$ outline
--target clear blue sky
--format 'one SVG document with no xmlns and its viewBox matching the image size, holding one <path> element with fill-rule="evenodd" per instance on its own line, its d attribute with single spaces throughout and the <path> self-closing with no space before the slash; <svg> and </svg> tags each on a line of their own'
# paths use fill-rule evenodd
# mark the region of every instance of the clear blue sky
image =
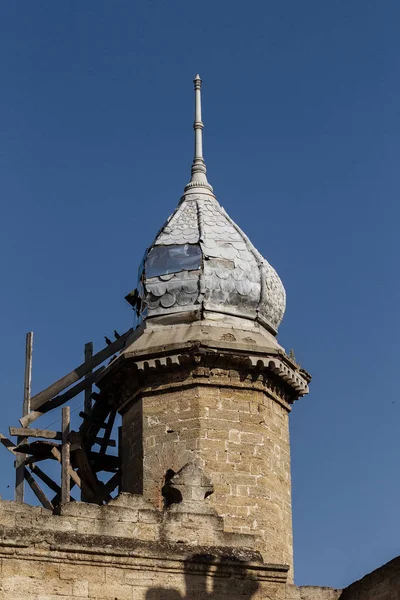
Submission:
<svg viewBox="0 0 400 600">
<path fill-rule="evenodd" d="M 399 554 L 400 442 L 400 400 L 398 395 L 399 315 L 399 208 L 400 4 L 395 0 L 351 0 L 215 1 L 190 2 L 183 0 L 52 2 L 3 2 L 0 11 L 0 182 L 1 204 L 0 235 L 2 342 L 0 349 L 1 432 L 18 421 L 22 399 L 25 332 L 35 331 L 33 389 L 35 393 L 80 363 L 85 341 L 93 340 L 98 350 L 115 328 L 124 332 L 132 323 L 132 313 L 123 296 L 135 287 L 137 268 L 143 252 L 178 201 L 189 174 L 192 156 L 193 76 L 198 71 L 203 79 L 205 154 L 210 180 L 221 203 L 280 273 L 288 294 L 287 311 L 278 338 L 313 375 L 311 394 L 294 406 L 291 421 L 296 583 L 342 586 Z M 0 494 L 11 499 L 14 478 L 11 455 L 2 449 Z"/>
</svg>

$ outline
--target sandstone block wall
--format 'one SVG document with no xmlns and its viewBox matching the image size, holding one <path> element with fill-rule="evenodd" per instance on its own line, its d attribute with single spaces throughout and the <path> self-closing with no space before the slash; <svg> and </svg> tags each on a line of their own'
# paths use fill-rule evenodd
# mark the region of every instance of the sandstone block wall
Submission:
<svg viewBox="0 0 400 600">
<path fill-rule="evenodd" d="M 357 581 L 344 590 L 340 600 L 400 600 L 400 557 L 398 557 Z"/>
<path fill-rule="evenodd" d="M 320 587 L 298 587 L 287 583 L 288 566 L 264 564 L 258 552 L 242 549 L 251 546 L 251 536 L 224 532 L 221 518 L 197 506 L 198 512 L 184 512 L 195 509 L 196 502 L 184 502 L 176 510 L 160 512 L 154 509 L 139 496 L 124 494 L 108 505 L 102 507 L 81 503 L 73 503 L 62 506 L 60 515 L 53 515 L 49 510 L 11 502 L 0 501 L 0 600 L 63 600 L 84 598 L 88 600 L 400 600 L 400 556 L 351 585 L 343 591 Z M 188 544 L 189 530 L 199 532 Z"/>
<path fill-rule="evenodd" d="M 173 373 L 168 372 L 168 382 L 154 378 L 145 386 L 123 415 L 122 444 L 123 468 L 124 474 L 141 460 L 143 465 L 143 477 L 141 485 L 129 475 L 124 475 L 124 491 L 137 492 L 142 489 L 145 498 L 159 508 L 163 501 L 161 493 L 168 471 L 178 472 L 187 462 L 198 460 L 213 486 L 214 491 L 209 498 L 210 503 L 223 518 L 226 531 L 255 534 L 259 540 L 257 547 L 262 553 L 266 562 L 292 565 L 292 534 L 291 491 L 288 405 L 269 391 L 262 380 L 253 381 L 236 371 L 213 368 L 199 368 L 174 381 Z M 139 432 L 143 437 L 142 447 L 138 448 L 137 442 Z M 139 474 L 139 467 L 133 470 Z"/>
<path fill-rule="evenodd" d="M 341 596 L 342 592 L 341 590 L 324 587 L 312 586 L 305 586 L 301 587 L 293 586 L 287 586 L 286 592 L 286 596 L 285 600 L 341 600 Z"/>
<path fill-rule="evenodd" d="M 139 397 L 136 402 L 132 405 L 130 410 L 126 413 L 122 422 L 122 445 L 123 449 L 122 456 L 122 490 L 135 494 L 143 494 L 143 413 L 142 401 Z"/>
<path fill-rule="evenodd" d="M 258 552 L 242 549 L 252 544 L 247 535 L 223 533 L 221 518 L 206 512 L 185 512 L 180 505 L 180 512 L 158 511 L 146 504 L 141 497 L 122 494 L 118 499 L 103 507 L 74 502 L 63 506 L 60 515 L 54 515 L 45 509 L 9 502 L 0 502 L 0 600 L 60 600 L 84 598 L 95 600 L 335 600 L 332 595 L 308 596 L 296 595 L 297 588 L 286 585 L 288 566 L 264 564 Z M 188 533 L 185 526 L 199 534 L 188 543 Z M 193 510 L 196 502 L 188 502 L 187 506 Z"/>
<path fill-rule="evenodd" d="M 252 545 L 252 536 L 223 532 L 223 518 L 217 517 L 204 501 L 185 500 L 174 509 L 161 511 L 153 508 L 139 496 L 124 494 L 103 507 L 77 502 L 61 506 L 61 514 L 55 515 L 45 509 L 12 502 L 0 501 L 0 600 L 63 600 L 84 598 L 88 600 L 337 600 L 340 592 L 323 588 L 299 588 L 287 584 L 288 566 L 265 564 L 257 551 L 243 549 Z M 189 469 L 187 480 L 195 471 Z"/>
</svg>

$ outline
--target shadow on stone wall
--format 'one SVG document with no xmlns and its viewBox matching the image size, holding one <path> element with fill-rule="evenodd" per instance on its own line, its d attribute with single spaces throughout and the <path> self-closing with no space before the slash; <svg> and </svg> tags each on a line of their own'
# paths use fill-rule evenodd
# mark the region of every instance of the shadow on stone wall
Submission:
<svg viewBox="0 0 400 600">
<path fill-rule="evenodd" d="M 232 561 L 232 557 L 221 557 L 216 560 L 213 556 L 201 555 L 194 555 L 185 561 L 185 596 L 180 590 L 161 587 L 149 589 L 146 594 L 146 600 L 224 600 L 251 600 L 259 587 L 257 580 L 250 577 L 244 564 L 239 561 L 235 565 Z"/>
<path fill-rule="evenodd" d="M 339 600 L 400 600 L 400 556 L 399 556 L 365 576 L 361 579 L 348 586 L 342 593 Z"/>
</svg>

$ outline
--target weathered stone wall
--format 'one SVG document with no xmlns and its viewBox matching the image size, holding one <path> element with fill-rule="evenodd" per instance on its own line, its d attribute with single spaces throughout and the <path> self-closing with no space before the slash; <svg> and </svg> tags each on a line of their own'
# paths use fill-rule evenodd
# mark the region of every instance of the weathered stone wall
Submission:
<svg viewBox="0 0 400 600">
<path fill-rule="evenodd" d="M 339 600 L 400 600 L 400 557 L 398 557 L 369 574 L 360 580 L 355 582 L 345 589 Z"/>
<path fill-rule="evenodd" d="M 165 381 L 156 373 L 149 375 L 147 381 L 141 383 L 141 391 L 123 415 L 122 455 L 135 464 L 135 452 L 143 452 L 143 497 L 158 507 L 163 503 L 161 493 L 167 471 L 178 471 L 188 462 L 197 460 L 215 487 L 209 501 L 223 519 L 226 531 L 255 534 L 258 538 L 257 549 L 261 551 L 266 562 L 292 565 L 292 533 L 290 455 L 288 415 L 289 405 L 270 390 L 263 376 L 258 377 L 234 370 L 198 367 L 192 371 L 168 370 Z M 124 491 L 137 491 L 138 484 L 124 474 Z M 136 431 L 142 428 L 143 445 L 138 451 Z M 138 414 L 142 414 L 142 424 L 137 422 Z M 127 463 L 124 472 L 130 468 Z"/>
<path fill-rule="evenodd" d="M 341 590 L 324 587 L 310 586 L 299 587 L 295 586 L 287 586 L 285 600 L 341 600 Z"/>
<path fill-rule="evenodd" d="M 285 599 L 286 580 L 288 567 L 283 565 L 265 565 L 257 552 L 241 549 L 252 544 L 249 535 L 224 533 L 222 519 L 209 512 L 179 512 L 154 510 L 138 496 L 124 495 L 104 507 L 78 503 L 63 505 L 60 515 L 53 515 L 45 509 L 9 502 L 0 502 L 0 600 L 60 600 L 70 598 L 86 598 L 94 600 L 208 600 L 238 600 Z M 189 530 L 198 532 L 188 545 L 187 540 Z M 196 502 L 188 502 L 188 508 L 194 509 Z"/>
<path fill-rule="evenodd" d="M 337 600 L 340 592 L 323 588 L 300 588 L 286 584 L 288 567 L 284 565 L 268 565 L 263 562 L 259 553 L 253 550 L 243 550 L 243 546 L 251 546 L 251 536 L 223 532 L 223 521 L 206 507 L 202 510 L 200 501 L 187 501 L 186 506 L 189 511 L 197 508 L 199 512 L 185 512 L 182 507 L 169 511 L 154 510 L 139 496 L 123 494 L 109 505 L 101 507 L 82 503 L 72 503 L 62 506 L 60 516 L 44 509 L 11 502 L 0 502 L 0 600 L 62 600 L 84 598 L 88 600 Z M 188 545 L 189 530 L 198 532 Z"/>
<path fill-rule="evenodd" d="M 122 489 L 134 494 L 143 494 L 143 417 L 142 402 L 139 398 L 126 414 L 122 422 L 122 436 L 124 452 L 122 454 Z"/>
</svg>

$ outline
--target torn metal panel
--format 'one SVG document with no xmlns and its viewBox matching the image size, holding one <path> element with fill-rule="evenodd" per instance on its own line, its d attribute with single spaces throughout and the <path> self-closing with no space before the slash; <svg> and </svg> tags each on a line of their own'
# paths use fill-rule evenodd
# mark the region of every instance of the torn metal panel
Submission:
<svg viewBox="0 0 400 600">
<path fill-rule="evenodd" d="M 188 306 L 197 306 L 207 310 L 215 310 L 254 319 L 258 318 L 275 332 L 283 316 L 285 307 L 285 290 L 276 272 L 254 247 L 246 236 L 221 207 L 213 195 L 199 194 L 187 194 L 157 236 L 145 259 L 141 279 L 142 286 L 141 297 L 150 317 L 171 312 L 186 311 Z"/>
<path fill-rule="evenodd" d="M 199 245 L 186 243 L 183 239 L 183 241 L 172 244 L 168 246 L 160 245 L 156 245 L 151 248 L 145 260 L 144 267 L 144 272 L 146 279 L 152 278 L 158 276 L 166 276 L 181 271 L 187 271 L 199 269 L 201 263 L 202 255 Z"/>
</svg>

